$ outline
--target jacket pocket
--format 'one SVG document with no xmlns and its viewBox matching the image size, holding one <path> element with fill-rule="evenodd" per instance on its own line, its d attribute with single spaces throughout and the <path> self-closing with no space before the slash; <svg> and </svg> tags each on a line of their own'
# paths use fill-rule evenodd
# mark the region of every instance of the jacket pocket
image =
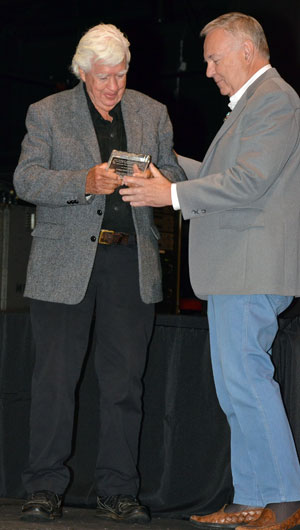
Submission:
<svg viewBox="0 0 300 530">
<path fill-rule="evenodd" d="M 240 208 L 238 209 L 234 209 L 223 212 L 219 217 L 219 225 L 220 229 L 229 229 L 236 230 L 240 231 L 249 229 L 254 228 L 264 227 L 264 211 L 260 209 L 254 208 Z"/>
<path fill-rule="evenodd" d="M 56 224 L 48 223 L 38 223 L 32 232 L 32 236 L 35 237 L 39 237 L 49 239 L 59 239 L 63 238 L 64 234 L 64 227 L 65 226 Z"/>
</svg>

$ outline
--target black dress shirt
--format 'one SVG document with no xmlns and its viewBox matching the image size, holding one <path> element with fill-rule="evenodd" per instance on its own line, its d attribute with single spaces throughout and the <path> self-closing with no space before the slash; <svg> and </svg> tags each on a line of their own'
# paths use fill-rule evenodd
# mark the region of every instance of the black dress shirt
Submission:
<svg viewBox="0 0 300 530">
<path fill-rule="evenodd" d="M 122 151 L 127 151 L 127 142 L 120 101 L 109 113 L 113 118 L 112 122 L 104 119 L 94 106 L 90 98 L 84 85 L 85 92 L 89 109 L 97 138 L 102 161 L 107 163 L 112 150 L 115 149 Z M 131 234 L 135 234 L 135 230 L 132 216 L 132 212 L 130 204 L 123 201 L 119 192 L 118 187 L 113 194 L 106 195 L 106 202 L 105 211 L 102 228 Z"/>
</svg>

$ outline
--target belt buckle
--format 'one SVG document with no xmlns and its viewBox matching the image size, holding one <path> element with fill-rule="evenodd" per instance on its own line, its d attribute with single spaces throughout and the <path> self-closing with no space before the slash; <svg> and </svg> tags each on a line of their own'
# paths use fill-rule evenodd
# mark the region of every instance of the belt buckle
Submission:
<svg viewBox="0 0 300 530">
<path fill-rule="evenodd" d="M 103 234 L 105 233 L 109 233 L 114 234 L 115 232 L 114 230 L 102 229 L 100 232 L 99 241 L 98 239 L 99 244 L 109 245 L 111 243 L 104 241 L 103 240 Z"/>
</svg>

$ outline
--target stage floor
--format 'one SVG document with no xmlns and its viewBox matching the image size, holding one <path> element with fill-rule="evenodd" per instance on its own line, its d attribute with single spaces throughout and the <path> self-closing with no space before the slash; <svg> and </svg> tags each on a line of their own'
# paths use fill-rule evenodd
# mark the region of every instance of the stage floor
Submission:
<svg viewBox="0 0 300 530">
<path fill-rule="evenodd" d="M 153 518 L 149 525 L 117 523 L 108 521 L 107 522 L 99 521 L 95 516 L 95 509 L 65 507 L 63 517 L 53 522 L 45 523 L 34 523 L 24 522 L 19 519 L 22 502 L 20 499 L 6 499 L 2 498 L 0 501 L 0 530 L 93 530 L 127 530 L 131 529 L 168 530 L 183 530 L 195 528 L 192 524 L 184 520 L 175 519 Z"/>
</svg>

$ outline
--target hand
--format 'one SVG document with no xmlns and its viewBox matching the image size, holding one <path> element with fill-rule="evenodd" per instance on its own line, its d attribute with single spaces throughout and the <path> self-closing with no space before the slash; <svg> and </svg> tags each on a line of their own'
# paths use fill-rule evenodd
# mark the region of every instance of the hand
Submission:
<svg viewBox="0 0 300 530">
<path fill-rule="evenodd" d="M 103 163 L 95 166 L 90 169 L 87 175 L 86 182 L 86 194 L 112 194 L 115 190 L 117 188 L 122 185 L 122 179 L 111 169 L 107 169 L 107 163 Z"/>
<path fill-rule="evenodd" d="M 171 184 L 151 162 L 150 167 L 151 174 L 153 178 L 146 178 L 138 173 L 134 173 L 133 176 L 127 176 L 123 178 L 123 183 L 129 187 L 127 188 L 121 188 L 119 192 L 122 196 L 122 199 L 126 202 L 130 202 L 131 206 L 147 206 L 160 207 L 170 205 L 172 205 L 171 194 Z"/>
</svg>

